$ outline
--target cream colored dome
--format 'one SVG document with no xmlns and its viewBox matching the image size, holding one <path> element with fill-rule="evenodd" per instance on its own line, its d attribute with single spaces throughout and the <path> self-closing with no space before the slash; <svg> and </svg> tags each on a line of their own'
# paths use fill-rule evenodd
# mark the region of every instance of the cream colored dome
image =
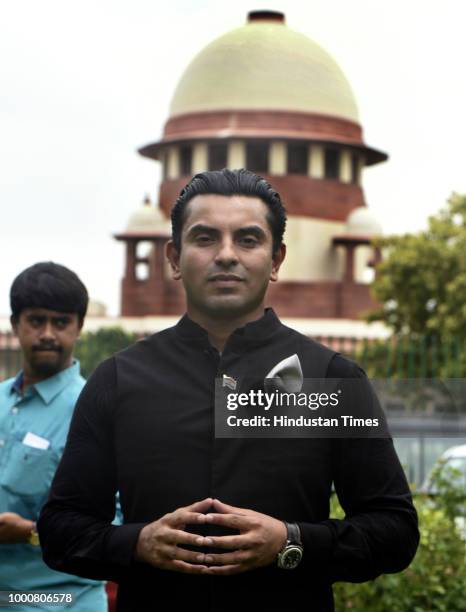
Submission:
<svg viewBox="0 0 466 612">
<path fill-rule="evenodd" d="M 260 109 L 307 112 L 336 116 L 358 122 L 358 110 L 352 89 L 341 69 L 329 54 L 306 36 L 289 28 L 285 24 L 274 21 L 263 20 L 250 22 L 216 39 L 206 47 L 194 58 L 181 77 L 171 102 L 170 117 L 187 113 L 223 110 L 255 110 Z"/>
<path fill-rule="evenodd" d="M 142 204 L 129 218 L 126 231 L 129 233 L 145 233 L 156 232 L 160 233 L 162 231 L 170 232 L 170 221 L 164 216 L 159 207 L 153 206 L 149 198 L 147 196 Z"/>
<path fill-rule="evenodd" d="M 360 236 L 374 236 L 381 235 L 383 230 L 381 225 L 377 219 L 368 208 L 364 206 L 365 207 L 358 207 L 349 214 L 346 223 L 346 232 L 351 235 Z"/>
</svg>

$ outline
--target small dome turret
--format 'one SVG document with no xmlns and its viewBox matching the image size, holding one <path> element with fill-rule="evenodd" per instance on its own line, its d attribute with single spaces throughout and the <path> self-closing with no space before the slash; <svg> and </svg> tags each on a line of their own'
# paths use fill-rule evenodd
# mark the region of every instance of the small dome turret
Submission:
<svg viewBox="0 0 466 612">
<path fill-rule="evenodd" d="M 383 233 L 382 227 L 378 220 L 368 208 L 364 206 L 365 207 L 358 207 L 349 214 L 346 223 L 346 233 L 350 235 L 373 237 L 380 235 Z"/>
<path fill-rule="evenodd" d="M 155 234 L 165 233 L 170 234 L 170 222 L 163 214 L 158 206 L 153 205 L 148 195 L 146 195 L 143 201 L 143 205 L 133 212 L 129 218 L 126 229 L 126 233 L 131 234 Z"/>
</svg>

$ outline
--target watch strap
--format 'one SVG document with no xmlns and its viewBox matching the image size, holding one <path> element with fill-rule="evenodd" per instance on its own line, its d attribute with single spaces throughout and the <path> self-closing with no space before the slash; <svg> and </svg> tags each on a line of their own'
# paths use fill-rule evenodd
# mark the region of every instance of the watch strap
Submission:
<svg viewBox="0 0 466 612">
<path fill-rule="evenodd" d="M 294 544 L 302 547 L 302 543 L 300 530 L 298 524 L 294 523 L 289 523 L 285 521 L 285 525 L 287 529 L 287 539 L 289 544 Z"/>
<path fill-rule="evenodd" d="M 280 569 L 291 570 L 296 568 L 299 564 L 302 558 L 303 552 L 303 547 L 301 541 L 301 535 L 299 525 L 295 523 L 289 523 L 283 520 L 287 531 L 287 541 L 277 556 L 277 564 Z"/>
</svg>

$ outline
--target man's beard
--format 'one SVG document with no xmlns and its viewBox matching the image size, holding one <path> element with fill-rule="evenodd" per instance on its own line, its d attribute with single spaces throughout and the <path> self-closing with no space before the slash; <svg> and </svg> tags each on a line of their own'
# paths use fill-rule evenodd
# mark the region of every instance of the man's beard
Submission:
<svg viewBox="0 0 466 612">
<path fill-rule="evenodd" d="M 34 359 L 34 357 L 39 351 L 34 351 L 31 365 L 32 365 L 34 373 L 42 378 L 46 378 L 51 376 L 57 373 L 62 369 L 63 357 L 61 350 L 57 350 L 56 354 L 54 359 L 41 359 L 39 356 L 39 359 Z"/>
<path fill-rule="evenodd" d="M 38 363 L 34 365 L 34 370 L 36 374 L 42 377 L 47 378 L 53 376 L 61 370 L 61 362 L 56 361 L 54 362 L 44 362 Z"/>
</svg>

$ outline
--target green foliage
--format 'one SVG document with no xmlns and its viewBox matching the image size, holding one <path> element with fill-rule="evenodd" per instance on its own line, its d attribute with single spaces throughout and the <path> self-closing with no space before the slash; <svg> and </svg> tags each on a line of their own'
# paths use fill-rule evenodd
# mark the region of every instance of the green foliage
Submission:
<svg viewBox="0 0 466 612">
<path fill-rule="evenodd" d="M 452 466 L 448 460 L 442 459 L 437 462 L 432 471 L 429 478 L 429 489 L 441 502 L 442 507 L 448 517 L 452 520 L 457 520 L 457 517 L 466 517 L 466 483 L 463 484 L 465 476 L 459 468 Z"/>
<path fill-rule="evenodd" d="M 110 327 L 108 328 L 102 328 L 95 332 L 87 332 L 82 335 L 76 346 L 75 355 L 80 361 L 82 375 L 86 378 L 91 374 L 98 364 L 115 353 L 127 347 L 131 344 L 138 340 L 138 336 L 127 332 L 119 327 Z"/>
<path fill-rule="evenodd" d="M 431 334 L 466 337 L 466 196 L 453 194 L 445 207 L 435 216 L 429 218 L 428 229 L 419 233 L 381 238 L 374 242 L 384 253 L 383 261 L 377 266 L 377 274 L 372 289 L 375 297 L 382 306 L 367 316 L 367 320 L 382 320 L 397 333 Z"/>
<path fill-rule="evenodd" d="M 375 580 L 361 584 L 345 583 L 336 583 L 334 587 L 336 612 L 345 612 L 352 610 L 359 612 L 464 612 L 466 608 L 466 542 L 457 522 L 458 502 L 459 496 L 464 500 L 464 492 L 460 492 L 445 475 L 439 472 L 432 477 L 439 494 L 431 498 L 424 494 L 417 494 L 415 498 L 421 536 L 420 543 L 415 559 L 405 571 L 400 573 L 383 575 Z M 332 502 L 332 516 L 342 518 L 343 512 L 335 498 Z"/>
<path fill-rule="evenodd" d="M 396 378 L 400 379 L 423 378 L 459 378 L 466 377 L 466 340 L 458 337 L 421 336 L 416 334 L 408 335 L 395 335 L 386 340 L 364 340 L 349 356 L 360 364 L 371 378 Z"/>
</svg>

